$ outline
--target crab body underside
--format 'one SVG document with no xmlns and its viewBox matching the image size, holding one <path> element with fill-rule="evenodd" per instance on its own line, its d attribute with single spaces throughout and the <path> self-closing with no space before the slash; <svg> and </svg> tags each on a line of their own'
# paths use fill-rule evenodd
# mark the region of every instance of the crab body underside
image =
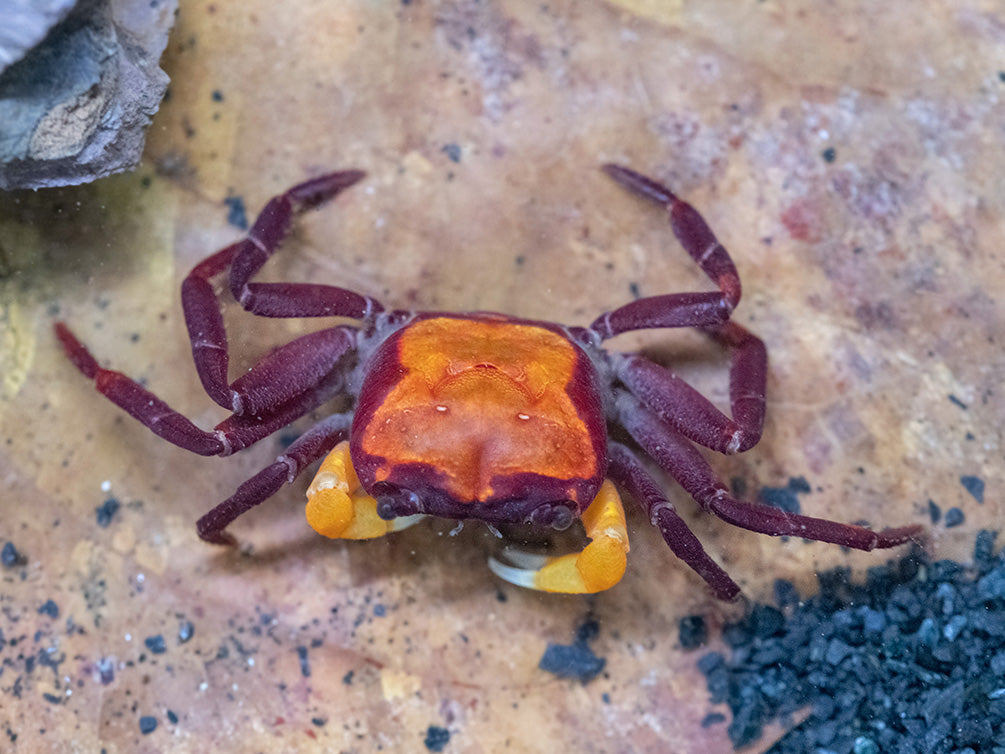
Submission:
<svg viewBox="0 0 1005 754">
<path fill-rule="evenodd" d="M 324 204 L 364 176 L 360 171 L 335 172 L 298 185 L 268 202 L 247 237 L 197 264 L 182 285 L 182 301 L 196 368 L 208 396 L 232 413 L 212 431 L 202 430 L 130 378 L 101 366 L 62 322 L 54 326 L 68 356 L 100 392 L 167 441 L 202 455 L 230 455 L 272 434 L 342 393 L 356 398 L 353 411 L 325 417 L 196 524 L 200 537 L 212 543 L 233 544 L 225 528 L 241 514 L 266 500 L 315 461 L 325 459 L 308 491 L 307 519 L 314 529 L 329 537 L 365 539 L 400 529 L 426 515 L 563 529 L 579 518 L 590 541 L 581 551 L 558 557 L 541 557 L 515 550 L 489 564 L 499 576 L 522 586 L 560 592 L 595 592 L 616 584 L 625 572 L 628 539 L 618 487 L 631 493 L 668 544 L 723 599 L 735 598 L 740 588 L 706 553 L 639 459 L 639 450 L 659 465 L 707 511 L 739 527 L 774 536 L 792 535 L 866 550 L 896 546 L 919 534 L 917 525 L 879 531 L 786 512 L 770 506 L 734 499 L 694 444 L 724 453 L 744 452 L 759 440 L 764 420 L 767 358 L 764 342 L 729 318 L 740 298 L 741 284 L 732 260 L 697 211 L 660 184 L 624 167 L 607 165 L 605 171 L 624 187 L 665 207 L 677 239 L 719 290 L 648 296 L 601 315 L 588 327 L 571 327 L 486 312 L 464 313 L 386 311 L 377 300 L 336 286 L 300 283 L 256 283 L 251 280 L 280 245 L 297 213 Z M 602 341 L 629 330 L 668 327 L 697 327 L 731 352 L 729 417 L 670 370 L 640 355 L 606 351 Z M 358 327 L 339 325 L 306 335 L 268 354 L 239 379 L 229 382 L 227 339 L 214 279 L 228 272 L 230 293 L 249 313 L 270 317 L 348 317 L 361 321 Z M 621 426 L 632 445 L 609 438 L 607 426 Z"/>
</svg>

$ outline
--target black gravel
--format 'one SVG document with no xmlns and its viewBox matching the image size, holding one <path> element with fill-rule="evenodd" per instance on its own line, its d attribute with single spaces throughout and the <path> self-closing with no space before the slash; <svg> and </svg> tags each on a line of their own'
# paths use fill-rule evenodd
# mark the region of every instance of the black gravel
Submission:
<svg viewBox="0 0 1005 754">
<path fill-rule="evenodd" d="M 439 726 L 430 725 L 426 732 L 424 743 L 427 749 L 432 752 L 443 752 L 450 739 L 450 730 Z"/>
<path fill-rule="evenodd" d="M 946 528 L 952 528 L 960 525 L 965 522 L 965 514 L 959 507 L 952 507 L 946 512 L 945 519 L 945 524 Z"/>
<path fill-rule="evenodd" d="M 594 618 L 588 618 L 577 628 L 575 640 L 569 645 L 549 643 L 539 662 L 539 668 L 560 678 L 574 679 L 586 684 L 602 672 L 607 660 L 596 655 L 589 646 L 589 642 L 596 638 L 599 632 L 599 624 Z"/>
<path fill-rule="evenodd" d="M 694 649 L 705 643 L 707 639 L 707 626 L 703 616 L 688 616 L 680 620 L 679 625 L 679 638 L 682 649 Z"/>
<path fill-rule="evenodd" d="M 759 501 L 773 506 L 785 511 L 793 513 L 801 513 L 801 507 L 798 495 L 811 493 L 812 489 L 808 481 L 803 477 L 792 477 L 784 488 L 762 487 L 758 493 Z"/>
<path fill-rule="evenodd" d="M 28 559 L 20 552 L 17 549 L 13 543 L 8 541 L 4 545 L 0 553 L 0 562 L 6 568 L 12 568 L 25 565 Z"/>
<path fill-rule="evenodd" d="M 296 648 L 302 676 L 305 677 L 310 677 L 311 671 L 308 655 L 308 647 L 301 645 Z"/>
<path fill-rule="evenodd" d="M 113 497 L 109 497 L 99 506 L 95 508 L 96 524 L 101 528 L 107 528 L 112 522 L 121 506 L 120 501 Z"/>
<path fill-rule="evenodd" d="M 183 644 L 189 641 L 193 637 L 195 628 L 193 622 L 184 618 L 179 624 L 178 635 L 178 643 Z"/>
<path fill-rule="evenodd" d="M 152 716 L 143 716 L 139 718 L 139 727 L 140 731 L 143 735 L 147 735 L 156 730 L 158 723 L 157 718 Z"/>
<path fill-rule="evenodd" d="M 787 726 L 809 714 L 767 751 L 775 754 L 1005 754 L 1005 556 L 994 554 L 995 533 L 984 531 L 977 536 L 973 564 L 966 565 L 946 560 L 931 562 L 921 551 L 869 570 L 865 584 L 851 584 L 847 568 L 819 574 L 820 592 L 800 603 L 791 584 L 780 582 L 776 589 L 777 606 L 754 605 L 742 621 L 723 630 L 728 653 L 709 652 L 698 661 L 713 702 L 728 704 L 733 716 L 727 731 L 736 748 L 759 740 L 764 724 L 776 720 Z M 705 724 L 717 724 L 710 715 Z"/>
<path fill-rule="evenodd" d="M 228 196 L 223 200 L 228 209 L 228 215 L 227 220 L 230 225 L 241 230 L 247 230 L 249 226 L 247 218 L 246 208 L 242 197 L 238 196 Z"/>
<path fill-rule="evenodd" d="M 964 487 L 974 498 L 977 502 L 983 504 L 984 500 L 985 484 L 984 480 L 978 476 L 970 475 L 965 475 L 960 477 L 960 482 Z"/>
</svg>

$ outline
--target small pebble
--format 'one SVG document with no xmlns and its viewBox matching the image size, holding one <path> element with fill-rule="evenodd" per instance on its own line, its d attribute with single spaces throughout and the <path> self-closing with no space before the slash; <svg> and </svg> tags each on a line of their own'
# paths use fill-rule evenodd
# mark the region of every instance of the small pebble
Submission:
<svg viewBox="0 0 1005 754">
<path fill-rule="evenodd" d="M 439 726 L 430 725 L 427 729 L 424 741 L 427 750 L 433 752 L 443 752 L 450 738 L 450 730 Z"/>
<path fill-rule="evenodd" d="M 0 552 L 0 564 L 7 568 L 11 568 L 26 564 L 27 560 L 25 556 L 19 552 L 12 542 L 7 541 Z"/>
<path fill-rule="evenodd" d="M 301 645 L 296 648 L 297 653 L 299 660 L 302 677 L 310 677 L 311 671 L 308 656 L 308 647 Z"/>
<path fill-rule="evenodd" d="M 965 519 L 965 515 L 959 507 L 952 507 L 946 511 L 944 519 L 946 528 L 952 528 L 961 525 Z"/>
<path fill-rule="evenodd" d="M 152 733 L 157 728 L 158 722 L 156 718 L 152 716 L 143 716 L 139 718 L 139 727 L 141 734 L 146 735 Z"/>
<path fill-rule="evenodd" d="M 442 151 L 453 163 L 460 163 L 462 154 L 460 146 L 455 143 L 450 143 L 442 146 Z"/>
<path fill-rule="evenodd" d="M 227 196 L 224 201 L 228 208 L 228 215 L 227 220 L 230 225 L 240 230 L 247 230 L 249 226 L 248 223 L 245 205 L 242 197 L 238 196 Z"/>
<path fill-rule="evenodd" d="M 972 496 L 977 502 L 983 504 L 984 500 L 985 486 L 984 480 L 977 476 L 971 475 L 965 475 L 960 477 L 960 481 L 963 486 Z"/>
<path fill-rule="evenodd" d="M 599 623 L 590 617 L 577 628 L 575 641 L 569 645 L 549 643 L 539 663 L 539 668 L 560 678 L 576 679 L 585 684 L 597 676 L 603 669 L 607 660 L 597 656 L 588 645 L 588 642 L 595 638 L 599 631 Z"/>
<path fill-rule="evenodd" d="M 181 644 L 188 642 L 194 634 L 194 625 L 191 621 L 186 619 L 180 623 L 178 633 L 178 642 Z"/>
<path fill-rule="evenodd" d="M 707 628 L 704 617 L 697 615 L 681 618 L 679 624 L 679 640 L 682 648 L 687 649 L 694 649 L 704 644 L 707 638 Z"/>
<path fill-rule="evenodd" d="M 104 501 L 102 505 L 95 508 L 96 522 L 97 526 L 101 528 L 106 528 L 110 525 L 119 509 L 121 504 L 116 498 L 110 497 Z"/>
</svg>

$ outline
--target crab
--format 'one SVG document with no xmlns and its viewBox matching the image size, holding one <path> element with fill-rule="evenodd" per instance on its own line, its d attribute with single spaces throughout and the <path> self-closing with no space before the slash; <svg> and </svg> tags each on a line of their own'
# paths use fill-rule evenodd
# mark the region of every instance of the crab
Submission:
<svg viewBox="0 0 1005 754">
<path fill-rule="evenodd" d="M 511 523 L 562 531 L 580 519 L 587 544 L 566 554 L 546 556 L 512 547 L 489 559 L 490 569 L 515 585 L 553 592 L 592 593 L 614 586 L 625 574 L 629 541 L 619 489 L 629 492 L 673 552 L 703 579 L 718 598 L 730 600 L 741 588 L 702 548 L 642 459 L 647 458 L 674 479 L 704 510 L 740 528 L 773 536 L 793 536 L 865 550 L 894 547 L 915 538 L 921 527 L 905 526 L 880 530 L 806 516 L 734 498 L 696 446 L 728 455 L 748 450 L 760 439 L 765 415 L 767 356 L 763 341 L 730 318 L 742 295 L 739 277 L 731 257 L 696 210 L 658 182 L 628 168 L 609 164 L 602 169 L 627 190 L 666 209 L 674 235 L 718 290 L 645 296 L 603 314 L 585 328 L 530 320 L 495 312 L 389 311 L 373 297 L 322 283 L 263 283 L 252 281 L 284 239 L 298 214 L 326 203 L 365 177 L 358 169 L 330 173 L 295 186 L 267 203 L 247 236 L 199 263 L 182 283 L 181 300 L 196 369 L 207 395 L 231 414 L 211 431 L 205 431 L 126 375 L 102 367 L 62 321 L 54 329 L 68 357 L 102 394 L 163 439 L 202 456 L 228 456 L 264 439 L 342 394 L 352 398 L 353 410 L 327 415 L 196 523 L 204 541 L 224 545 L 237 542 L 226 529 L 237 517 L 271 497 L 320 459 L 320 467 L 307 492 L 306 518 L 313 529 L 329 538 L 369 539 L 403 529 L 425 516 L 482 521 L 494 530 Z M 604 341 L 634 329 L 697 327 L 730 352 L 730 417 L 669 369 L 639 354 L 605 350 Z M 267 317 L 337 317 L 358 320 L 358 325 L 337 324 L 298 338 L 270 352 L 232 383 L 228 376 L 228 344 L 215 280 L 227 274 L 229 294 L 249 313 Z"/>
</svg>

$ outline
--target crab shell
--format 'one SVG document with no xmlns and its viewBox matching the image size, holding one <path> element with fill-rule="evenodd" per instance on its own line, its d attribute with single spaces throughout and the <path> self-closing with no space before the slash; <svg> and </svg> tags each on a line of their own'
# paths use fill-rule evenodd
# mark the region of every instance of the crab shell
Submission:
<svg viewBox="0 0 1005 754">
<path fill-rule="evenodd" d="M 490 523 L 530 523 L 564 529 L 592 502 L 606 474 L 606 423 L 597 373 L 588 355 L 556 325 L 483 312 L 461 315 L 424 313 L 391 334 L 376 349 L 367 362 L 350 436 L 350 453 L 362 487 L 378 501 L 378 512 L 384 519 L 423 513 L 449 518 L 485 520 Z"/>
</svg>

